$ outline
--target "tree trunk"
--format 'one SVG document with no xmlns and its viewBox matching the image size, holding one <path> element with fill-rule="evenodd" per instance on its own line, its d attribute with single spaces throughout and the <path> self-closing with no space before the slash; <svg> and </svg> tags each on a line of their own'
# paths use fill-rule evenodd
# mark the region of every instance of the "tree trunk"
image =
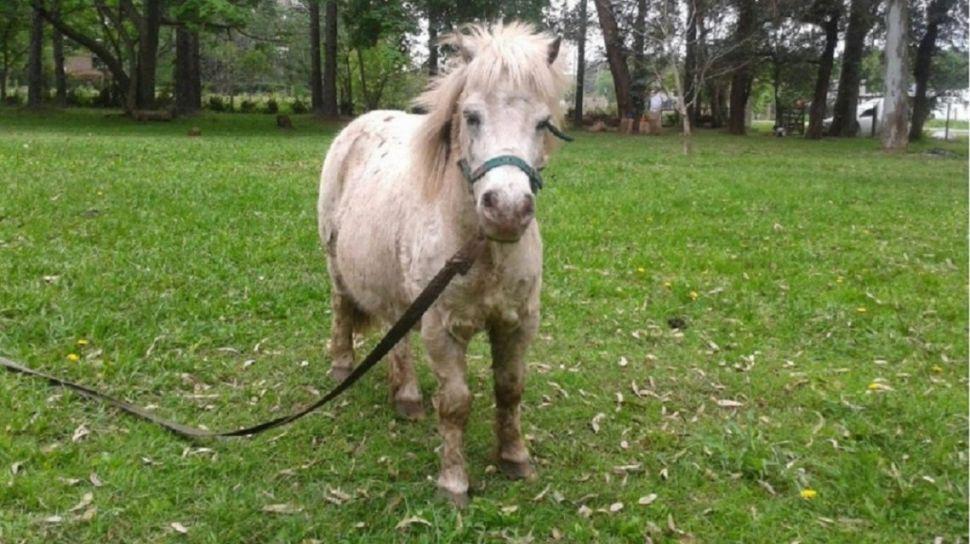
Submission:
<svg viewBox="0 0 970 544">
<path fill-rule="evenodd" d="M 588 0 L 580 0 L 579 10 L 580 18 L 580 24 L 577 47 L 577 66 L 574 109 L 573 126 L 579 128 L 583 126 L 583 108 L 584 94 L 585 72 L 585 50 L 588 18 L 587 11 Z"/>
<path fill-rule="evenodd" d="M 55 29 L 52 31 L 52 44 L 56 97 L 56 102 L 58 106 L 63 107 L 67 106 L 67 83 L 64 65 L 64 41 L 62 33 Z"/>
<path fill-rule="evenodd" d="M 908 110 L 907 91 L 908 87 L 907 74 L 907 56 L 909 16 L 907 0 L 889 0 L 886 17 L 886 42 L 885 97 L 882 109 L 882 133 L 883 148 L 888 151 L 898 151 L 905 150 L 907 146 L 907 132 Z"/>
<path fill-rule="evenodd" d="M 617 105 L 618 115 L 621 120 L 631 117 L 634 113 L 631 95 L 631 77 L 626 61 L 626 56 L 623 50 L 623 44 L 609 0 L 594 0 L 603 34 L 607 57 L 614 83 Z"/>
<path fill-rule="evenodd" d="M 199 34 L 183 26 L 177 26 L 176 31 L 176 49 L 175 90 L 176 112 L 181 115 L 194 114 L 201 110 L 201 71 L 199 49 Z"/>
<path fill-rule="evenodd" d="M 746 135 L 746 109 L 753 79 L 753 71 L 752 67 L 754 44 L 752 43 L 756 17 L 754 0 L 740 0 L 738 19 L 735 41 L 738 49 L 737 66 L 734 71 L 731 82 L 728 133 L 739 135 Z"/>
<path fill-rule="evenodd" d="M 428 7 L 428 48 L 429 52 L 428 63 L 428 72 L 431 77 L 438 75 L 439 69 L 438 31 L 438 25 L 440 24 L 439 17 L 438 8 L 435 1 L 431 0 Z"/>
<path fill-rule="evenodd" d="M 948 12 L 954 4 L 954 0 L 935 0 L 926 8 L 926 19 L 927 25 L 925 33 L 921 39 L 918 46 L 914 65 L 915 93 L 909 138 L 910 142 L 917 141 L 923 138 L 923 127 L 930 113 L 931 105 L 928 95 L 928 82 L 931 72 L 932 59 L 936 49 L 936 43 L 939 33 L 939 28 L 947 16 Z"/>
<path fill-rule="evenodd" d="M 824 134 L 824 121 L 827 110 L 827 98 L 834 61 L 834 54 L 838 41 L 838 25 L 841 14 L 841 4 L 836 4 L 827 14 L 823 27 L 826 39 L 825 46 L 819 64 L 814 92 L 809 114 L 809 124 L 804 137 L 811 139 L 821 139 Z"/>
<path fill-rule="evenodd" d="M 688 113 L 686 121 L 691 127 L 697 124 L 695 104 L 697 96 L 697 56 L 698 46 L 697 42 L 698 34 L 698 12 L 696 4 L 698 0 L 687 0 L 687 24 L 685 40 L 685 50 L 683 84 L 684 89 L 683 96 L 685 103 L 685 109 Z"/>
<path fill-rule="evenodd" d="M 848 25 L 845 38 L 845 46 L 841 66 L 841 71 L 836 101 L 834 106 L 833 121 L 829 131 L 829 136 L 853 137 L 857 135 L 859 128 L 857 113 L 862 59 L 864 51 L 864 43 L 872 23 L 872 7 L 873 0 L 852 0 Z"/>
<path fill-rule="evenodd" d="M 161 23 L 162 0 L 144 0 L 144 10 L 139 31 L 139 37 L 136 96 L 135 104 L 137 108 L 147 110 L 155 109 L 155 87 L 160 25 Z"/>
<path fill-rule="evenodd" d="M 337 84 L 337 4 L 336 0 L 327 0 L 325 14 L 325 46 L 323 78 L 323 114 L 329 117 L 336 117 L 338 113 L 336 88 Z"/>
<path fill-rule="evenodd" d="M 320 7 L 319 0 L 308 0 L 309 15 L 310 69 L 311 108 L 313 113 L 319 115 L 323 114 L 323 93 L 321 67 L 321 56 Z"/>
<path fill-rule="evenodd" d="M 128 96 L 124 93 L 128 93 L 132 85 L 130 74 L 130 70 L 126 71 L 122 58 L 115 56 L 109 48 L 99 40 L 90 37 L 64 22 L 57 14 L 43 9 L 43 5 L 36 1 L 32 3 L 35 13 L 39 11 L 45 20 L 71 40 L 89 50 L 103 62 L 110 73 L 114 83 L 113 87 L 117 89 L 120 96 L 120 102 L 129 103 Z"/>
<path fill-rule="evenodd" d="M 644 47 L 645 43 L 646 22 L 647 0 L 637 0 L 637 12 L 633 31 L 634 35 L 633 56 L 633 80 L 631 85 L 633 113 L 632 133 L 639 133 L 640 120 L 643 118 L 645 110 L 645 102 L 647 70 Z"/>
<path fill-rule="evenodd" d="M 353 115 L 354 109 L 353 92 L 352 69 L 351 69 L 349 52 L 346 52 L 343 56 L 346 76 L 342 78 L 343 86 L 340 104 L 340 113 L 349 116 Z"/>
<path fill-rule="evenodd" d="M 27 104 L 29 107 L 36 108 L 41 106 L 43 93 L 43 80 L 42 61 L 44 20 L 39 9 L 35 8 L 32 12 L 32 20 L 29 49 L 28 80 L 28 99 Z"/>
</svg>

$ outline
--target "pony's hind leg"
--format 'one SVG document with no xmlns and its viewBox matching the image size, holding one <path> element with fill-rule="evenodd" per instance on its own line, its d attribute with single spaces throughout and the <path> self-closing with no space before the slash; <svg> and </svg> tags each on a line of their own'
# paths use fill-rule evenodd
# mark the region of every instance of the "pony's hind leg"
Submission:
<svg viewBox="0 0 970 544">
<path fill-rule="evenodd" d="M 424 409 L 422 403 L 422 396 L 414 368 L 409 336 L 404 336 L 392 350 L 390 354 L 389 378 L 390 384 L 390 394 L 396 413 L 403 418 L 413 420 L 421 419 L 424 415 Z"/>
<path fill-rule="evenodd" d="M 353 337 L 354 326 L 358 311 L 349 297 L 341 293 L 336 289 L 332 289 L 332 314 L 331 337 L 329 349 L 332 361 L 329 373 L 334 380 L 341 382 L 349 376 L 353 369 L 354 364 Z"/>
<path fill-rule="evenodd" d="M 528 317 L 518 326 L 512 328 L 496 327 L 490 329 L 489 333 L 493 362 L 494 389 L 496 404 L 495 430 L 498 443 L 497 454 L 498 465 L 507 476 L 516 479 L 533 479 L 535 474 L 526 445 L 522 437 L 520 421 L 520 405 L 525 379 L 525 352 L 538 326 L 538 317 Z"/>
</svg>

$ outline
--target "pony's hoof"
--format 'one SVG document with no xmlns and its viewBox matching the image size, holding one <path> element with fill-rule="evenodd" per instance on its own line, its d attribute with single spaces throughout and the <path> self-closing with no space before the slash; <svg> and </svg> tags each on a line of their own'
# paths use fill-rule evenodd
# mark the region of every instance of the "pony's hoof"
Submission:
<svg viewBox="0 0 970 544">
<path fill-rule="evenodd" d="M 515 462 L 504 460 L 499 460 L 499 466 L 503 473 L 512 479 L 519 480 L 534 481 L 538 478 L 535 470 L 529 461 L 521 462 Z"/>
<path fill-rule="evenodd" d="M 453 506 L 460 509 L 465 509 L 470 503 L 470 499 L 467 492 L 455 492 L 439 487 L 438 492 L 439 496 L 450 503 Z"/>
<path fill-rule="evenodd" d="M 421 400 L 414 400 L 396 399 L 394 402 L 394 407 L 396 412 L 399 417 L 408 420 L 413 421 L 422 420 L 425 416 L 425 412 Z"/>
<path fill-rule="evenodd" d="M 332 366 L 329 371 L 329 376 L 333 379 L 338 383 L 342 382 L 352 373 L 353 369 L 349 367 L 342 367 Z"/>
</svg>

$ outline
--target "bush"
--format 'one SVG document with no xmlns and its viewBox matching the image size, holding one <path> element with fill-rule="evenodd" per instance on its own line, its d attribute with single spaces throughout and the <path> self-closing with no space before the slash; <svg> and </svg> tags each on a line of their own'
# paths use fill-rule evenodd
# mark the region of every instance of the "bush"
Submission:
<svg viewBox="0 0 970 544">
<path fill-rule="evenodd" d="M 297 114 L 301 114 L 308 113 L 309 109 L 306 103 L 299 99 L 295 99 L 291 105 L 291 109 L 292 113 Z"/>
<path fill-rule="evenodd" d="M 278 113 L 279 109 L 278 103 L 274 98 L 270 98 L 265 105 L 265 112 L 269 114 L 274 114 Z"/>
<path fill-rule="evenodd" d="M 243 99 L 240 105 L 240 111 L 244 113 L 252 113 L 256 111 L 257 105 L 255 101 L 248 99 Z"/>
<path fill-rule="evenodd" d="M 217 95 L 209 96 L 208 103 L 208 108 L 215 112 L 222 112 L 226 111 L 226 104 L 222 97 Z"/>
</svg>

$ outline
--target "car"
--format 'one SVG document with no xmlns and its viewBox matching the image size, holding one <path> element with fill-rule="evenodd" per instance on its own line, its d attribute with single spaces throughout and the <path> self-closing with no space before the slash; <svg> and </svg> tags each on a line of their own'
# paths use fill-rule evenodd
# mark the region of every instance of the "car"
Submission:
<svg viewBox="0 0 970 544">
<path fill-rule="evenodd" d="M 872 134 L 873 122 L 874 117 L 878 114 L 878 109 L 882 107 L 883 98 L 876 98 L 860 102 L 857 108 L 857 120 L 859 124 L 859 136 L 868 136 Z M 824 132 L 828 132 L 833 121 L 833 117 L 828 117 L 823 122 Z"/>
</svg>

